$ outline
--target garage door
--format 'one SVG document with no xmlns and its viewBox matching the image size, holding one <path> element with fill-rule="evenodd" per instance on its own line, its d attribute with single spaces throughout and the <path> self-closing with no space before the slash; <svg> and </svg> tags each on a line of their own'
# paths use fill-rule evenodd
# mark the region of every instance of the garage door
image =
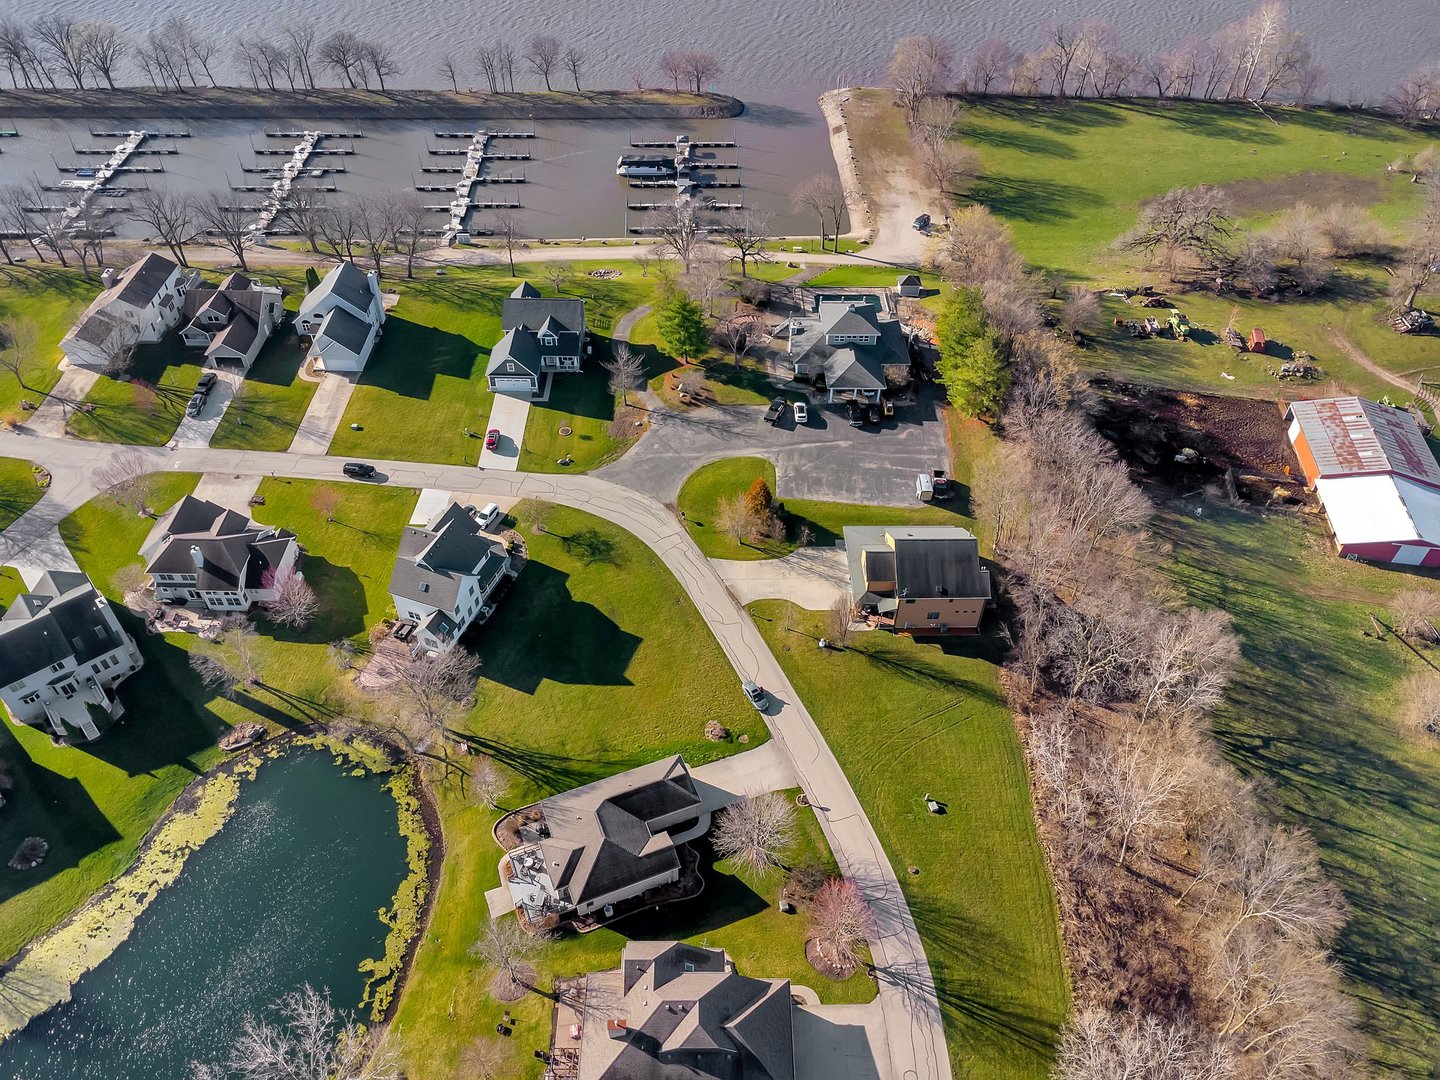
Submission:
<svg viewBox="0 0 1440 1080">
<path fill-rule="evenodd" d="M 533 391 L 535 385 L 529 377 L 495 377 L 492 381 L 492 388 L 497 391 L 520 392 L 526 392 Z"/>
<path fill-rule="evenodd" d="M 1424 559 L 1429 549 L 1421 546 L 1400 544 L 1392 562 L 1399 565 L 1416 566 L 1422 565 Z"/>
</svg>

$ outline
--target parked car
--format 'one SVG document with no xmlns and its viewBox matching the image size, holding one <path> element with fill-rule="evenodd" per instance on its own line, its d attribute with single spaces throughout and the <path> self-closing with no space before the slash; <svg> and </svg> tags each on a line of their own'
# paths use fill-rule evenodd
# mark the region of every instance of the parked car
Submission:
<svg viewBox="0 0 1440 1080">
<path fill-rule="evenodd" d="M 766 422 L 773 424 L 777 423 L 781 418 L 786 408 L 787 402 L 783 397 L 776 397 L 770 403 L 765 414 L 765 418 Z"/>
<path fill-rule="evenodd" d="M 884 416 L 888 418 L 893 417 L 895 413 L 895 406 L 893 401 L 888 398 L 882 399 L 882 408 Z"/>
<path fill-rule="evenodd" d="M 936 468 L 931 470 L 931 480 L 934 498 L 943 500 L 949 498 L 953 493 L 952 483 L 945 469 Z"/>
<path fill-rule="evenodd" d="M 342 466 L 342 471 L 347 477 L 366 479 L 373 477 L 376 471 L 374 466 L 367 463 L 357 462 L 347 462 Z"/>
<path fill-rule="evenodd" d="M 932 220 L 929 214 L 922 213 L 914 219 L 913 228 L 918 231 L 925 231 L 930 227 Z"/>
<path fill-rule="evenodd" d="M 200 394 L 208 394 L 218 379 L 218 375 L 213 371 L 205 371 L 200 375 L 195 388 L 195 393 Z"/>
<path fill-rule="evenodd" d="M 875 404 L 871 404 L 868 408 L 867 413 L 868 422 L 873 425 L 878 425 L 881 420 L 881 410 L 879 405 Z"/>
<path fill-rule="evenodd" d="M 197 417 L 203 408 L 207 397 L 204 393 L 195 393 L 188 401 L 185 411 L 185 415 L 192 418 Z"/>
<path fill-rule="evenodd" d="M 480 509 L 475 516 L 482 529 L 488 529 L 492 524 L 500 515 L 500 511 L 498 506 L 495 502 L 490 502 Z"/>
<path fill-rule="evenodd" d="M 742 685 L 743 690 L 750 703 L 758 710 L 763 711 L 768 701 L 766 691 L 753 681 L 745 680 Z"/>
<path fill-rule="evenodd" d="M 864 421 L 864 411 L 862 407 L 859 403 L 852 400 L 847 403 L 846 408 L 848 423 L 853 427 L 860 427 Z"/>
<path fill-rule="evenodd" d="M 931 502 L 936 494 L 931 477 L 922 472 L 916 475 L 916 495 L 918 500 L 922 502 Z"/>
<path fill-rule="evenodd" d="M 797 401 L 792 405 L 795 423 L 798 425 L 804 425 L 808 423 L 808 407 L 806 403 Z"/>
<path fill-rule="evenodd" d="M 484 447 L 488 450 L 493 450 L 497 448 L 499 444 L 501 436 L 499 429 L 492 428 L 488 430 L 485 438 Z"/>
</svg>

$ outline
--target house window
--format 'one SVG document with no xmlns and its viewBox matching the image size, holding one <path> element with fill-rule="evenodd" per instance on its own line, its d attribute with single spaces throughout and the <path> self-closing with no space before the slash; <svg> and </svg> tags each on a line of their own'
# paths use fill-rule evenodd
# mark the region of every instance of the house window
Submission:
<svg viewBox="0 0 1440 1080">
<path fill-rule="evenodd" d="M 512 372 L 515 370 L 515 366 L 513 362 L 506 362 L 506 372 Z"/>
<path fill-rule="evenodd" d="M 98 638 L 105 639 L 107 635 L 107 628 L 103 626 L 95 626 L 95 632 Z"/>
<path fill-rule="evenodd" d="M 423 593 L 428 593 L 429 589 L 429 582 L 422 582 L 419 587 L 419 591 Z"/>
<path fill-rule="evenodd" d="M 58 661 L 50 666 L 50 672 L 59 672 L 65 669 L 65 661 Z"/>
<path fill-rule="evenodd" d="M 41 694 L 37 691 L 24 696 L 20 699 L 22 704 L 34 704 L 38 702 Z"/>
<path fill-rule="evenodd" d="M 933 612 L 928 612 L 926 616 L 927 620 L 938 620 L 940 617 L 940 612 L 935 611 Z"/>
<path fill-rule="evenodd" d="M 11 691 L 16 691 L 22 686 L 24 679 L 15 682 L 10 685 L 7 689 Z"/>
</svg>

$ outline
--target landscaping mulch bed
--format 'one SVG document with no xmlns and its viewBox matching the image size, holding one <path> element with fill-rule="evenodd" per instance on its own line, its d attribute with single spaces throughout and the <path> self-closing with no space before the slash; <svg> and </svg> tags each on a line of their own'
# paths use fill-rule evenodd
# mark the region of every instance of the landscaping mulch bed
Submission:
<svg viewBox="0 0 1440 1080">
<path fill-rule="evenodd" d="M 837 962 L 822 954 L 816 939 L 808 939 L 805 944 L 806 958 L 814 969 L 823 976 L 834 981 L 844 981 L 854 974 L 859 966 L 853 958 L 842 958 L 843 962 Z"/>
<path fill-rule="evenodd" d="M 1096 395 L 1090 409 L 1098 431 L 1113 443 L 1124 460 L 1143 478 L 1178 490 L 1191 490 L 1220 480 L 1228 470 L 1284 479 L 1287 472 L 1298 481 L 1304 478 L 1285 431 L 1283 406 L 1271 401 L 1195 393 L 1096 379 L 1090 384 Z M 1175 459 L 1187 449 L 1198 454 L 1198 460 L 1186 463 Z"/>
</svg>

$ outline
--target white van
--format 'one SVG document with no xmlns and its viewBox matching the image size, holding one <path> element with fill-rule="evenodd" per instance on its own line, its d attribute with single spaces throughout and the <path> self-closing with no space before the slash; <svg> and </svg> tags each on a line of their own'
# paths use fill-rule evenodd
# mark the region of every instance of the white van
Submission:
<svg viewBox="0 0 1440 1080">
<path fill-rule="evenodd" d="M 916 494 L 918 499 L 923 502 L 929 502 L 933 500 L 934 496 L 934 491 L 933 482 L 930 476 L 925 473 L 918 473 L 916 480 Z"/>
</svg>

